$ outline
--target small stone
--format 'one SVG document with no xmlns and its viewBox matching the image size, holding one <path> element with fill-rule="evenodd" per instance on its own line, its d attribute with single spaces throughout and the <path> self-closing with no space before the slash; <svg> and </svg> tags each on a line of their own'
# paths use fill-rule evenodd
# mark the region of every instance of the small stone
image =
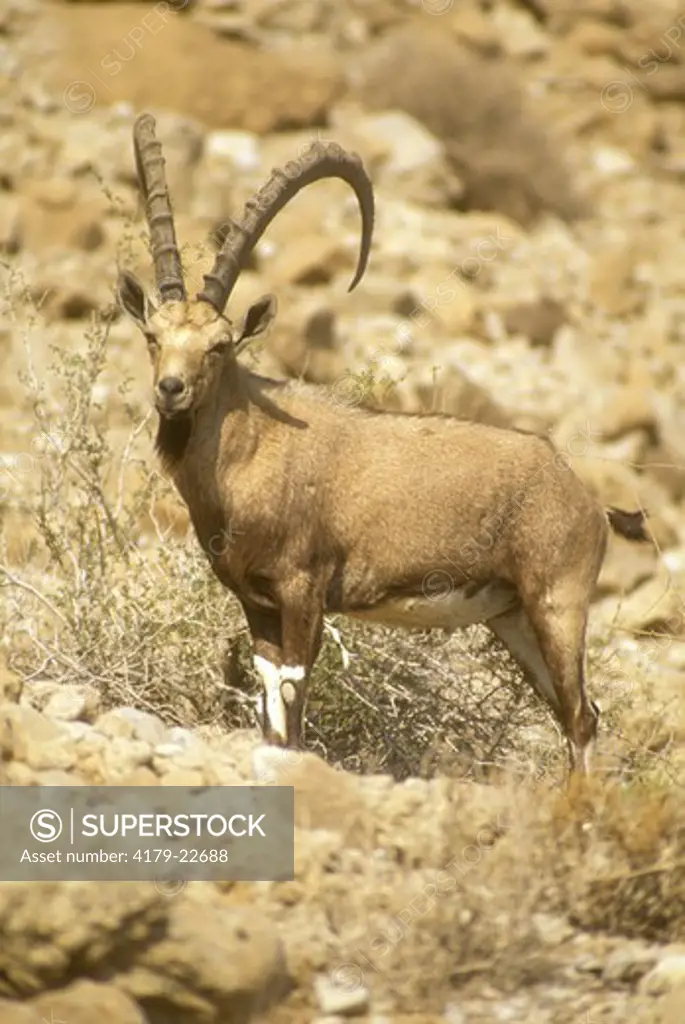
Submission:
<svg viewBox="0 0 685 1024">
<path fill-rule="evenodd" d="M 653 969 L 658 958 L 656 953 L 651 950 L 622 946 L 616 949 L 607 957 L 603 972 L 603 979 L 610 984 L 631 984 L 636 982 Z"/>
<path fill-rule="evenodd" d="M 117 778 L 117 785 L 124 786 L 156 786 L 160 784 L 159 777 L 149 768 L 144 766 L 140 766 Z"/>
<path fill-rule="evenodd" d="M 35 771 L 56 769 L 65 771 L 75 766 L 77 758 L 76 753 L 67 738 L 62 738 L 50 743 L 33 742 L 29 744 L 25 760 L 27 765 Z"/>
<path fill-rule="evenodd" d="M 13 761 L 5 766 L 4 784 L 8 785 L 21 786 L 34 785 L 36 777 L 34 772 L 25 764 L 19 761 Z"/>
<path fill-rule="evenodd" d="M 152 748 L 146 741 L 116 738 L 104 746 L 101 753 L 104 778 L 122 774 L 140 766 L 149 766 L 152 758 Z"/>
<path fill-rule="evenodd" d="M 638 279 L 637 270 L 643 255 L 636 243 L 635 245 L 615 245 L 600 252 L 594 257 L 589 280 L 589 295 L 591 302 L 606 314 L 617 317 L 624 317 L 635 314 L 641 310 L 645 301 L 645 285 Z"/>
<path fill-rule="evenodd" d="M 48 701 L 44 709 L 44 714 L 52 718 L 67 722 L 77 721 L 85 715 L 88 705 L 88 695 L 76 688 L 65 686 L 53 694 Z"/>
<path fill-rule="evenodd" d="M 79 192 L 77 183 L 73 180 L 68 178 L 55 178 L 40 182 L 40 186 L 36 183 L 30 183 L 25 190 L 27 194 L 34 198 L 43 206 L 50 209 L 69 209 L 79 204 Z"/>
<path fill-rule="evenodd" d="M 65 723 L 72 738 L 76 740 L 81 740 L 89 738 L 93 731 L 93 726 L 87 722 L 77 721 L 73 721 Z"/>
<path fill-rule="evenodd" d="M 445 1024 L 467 1024 L 465 1016 L 459 1007 L 455 1003 L 450 1003 L 445 1006 L 444 1015 Z"/>
<path fill-rule="evenodd" d="M 113 985 L 100 983 L 84 979 L 80 979 L 65 988 L 44 993 L 31 1002 L 42 1015 L 42 1020 L 56 1024 L 61 1020 L 66 1024 L 90 1024 L 94 1021 L 110 1021 L 114 1024 L 145 1024 L 146 1018 L 134 1001 Z"/>
<path fill-rule="evenodd" d="M 368 1009 L 370 998 L 370 993 L 364 985 L 346 986 L 339 986 L 331 977 L 324 975 L 319 975 L 315 981 L 316 994 L 321 1012 L 327 1015 L 353 1016 L 364 1012 Z"/>
<path fill-rule="evenodd" d="M 442 157 L 444 150 L 442 143 L 436 138 L 418 121 L 402 111 L 389 111 L 384 113 L 372 114 L 355 120 L 354 128 L 361 138 L 366 137 L 369 146 L 383 149 L 386 155 L 385 170 L 390 175 L 397 175 L 429 166 Z"/>
<path fill-rule="evenodd" d="M 546 946 L 556 946 L 561 944 L 570 938 L 574 935 L 574 930 L 563 917 L 544 913 L 537 913 L 532 916 L 533 926 L 542 944 Z"/>
<path fill-rule="evenodd" d="M 169 741 L 158 744 L 153 751 L 152 766 L 157 773 L 162 776 L 172 770 L 178 770 L 196 772 L 201 772 L 211 758 L 211 752 L 204 742 L 200 739 L 190 730 L 174 727 L 169 733 Z"/>
<path fill-rule="evenodd" d="M 155 941 L 149 942 L 137 954 L 132 969 L 117 976 L 117 985 L 140 1004 L 163 1007 L 163 1016 L 157 1019 L 167 1021 L 226 1021 L 253 1021 L 259 1016 L 265 1019 L 272 1004 L 281 1000 L 291 987 L 282 941 L 270 920 L 256 912 L 256 907 L 230 906 L 209 896 L 207 901 L 196 902 L 190 899 L 166 899 L 168 920 Z"/>
<path fill-rule="evenodd" d="M 635 163 L 628 153 L 622 150 L 607 146 L 597 148 L 593 156 L 593 162 L 596 169 L 603 177 L 612 177 L 626 174 L 635 170 Z"/>
<path fill-rule="evenodd" d="M 15 739 L 16 749 L 15 758 L 22 759 L 21 751 L 25 751 L 29 743 L 48 743 L 65 737 L 67 733 L 64 726 L 48 718 L 30 706 L 21 705 L 13 706 L 3 707 L 2 714 L 12 725 Z"/>
<path fill-rule="evenodd" d="M 201 742 L 196 734 L 193 730 L 179 726 L 173 726 L 168 733 L 170 741 L 185 748 L 198 746 Z"/>
<path fill-rule="evenodd" d="M 243 172 L 253 171 L 259 169 L 260 163 L 260 151 L 257 136 L 250 132 L 240 131 L 216 131 L 208 133 L 205 143 L 204 157 L 208 160 L 228 164 L 232 167 Z"/>
<path fill-rule="evenodd" d="M 522 335 L 528 339 L 533 346 L 549 347 L 553 342 L 557 330 L 565 324 L 567 320 L 566 310 L 562 304 L 548 296 L 543 296 L 537 300 L 529 302 L 518 303 L 503 311 L 502 315 L 504 324 L 508 333 L 514 335 Z"/>
<path fill-rule="evenodd" d="M 107 712 L 99 717 L 95 723 L 95 728 L 105 736 L 112 737 L 128 738 L 142 740 L 154 746 L 163 741 L 168 734 L 168 729 L 161 720 L 151 713 L 131 707 L 120 707 Z"/>
<path fill-rule="evenodd" d="M 638 989 L 645 994 L 656 996 L 669 992 L 677 988 L 685 988 L 685 955 L 669 955 L 660 960 L 652 970 L 642 978 Z"/>
</svg>

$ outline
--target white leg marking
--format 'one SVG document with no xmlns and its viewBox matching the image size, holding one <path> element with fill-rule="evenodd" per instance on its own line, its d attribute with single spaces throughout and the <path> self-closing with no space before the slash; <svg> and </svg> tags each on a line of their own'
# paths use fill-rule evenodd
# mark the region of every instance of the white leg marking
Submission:
<svg viewBox="0 0 685 1024">
<path fill-rule="evenodd" d="M 267 723 L 272 730 L 279 735 L 285 744 L 287 733 L 285 707 L 281 692 L 281 673 L 279 668 L 261 656 L 255 655 L 253 659 L 254 667 L 261 677 L 265 690 L 263 707 Z"/>
<path fill-rule="evenodd" d="M 294 684 L 301 682 L 305 679 L 306 671 L 303 666 L 276 666 L 259 655 L 255 655 L 253 660 L 255 669 L 259 674 L 263 682 L 265 690 L 265 705 L 266 717 L 270 727 L 275 732 L 286 742 L 287 735 L 285 702 L 291 704 L 296 698 L 296 688 Z"/>
<path fill-rule="evenodd" d="M 300 682 L 305 678 L 306 672 L 305 668 L 302 666 L 293 666 L 285 665 L 280 668 L 280 673 L 281 681 L 289 680 L 295 682 Z"/>
<path fill-rule="evenodd" d="M 290 705 L 296 700 L 297 693 L 297 689 L 295 684 L 303 681 L 306 675 L 306 671 L 304 667 L 300 666 L 289 666 L 285 665 L 280 668 L 281 692 L 284 701 Z"/>
</svg>

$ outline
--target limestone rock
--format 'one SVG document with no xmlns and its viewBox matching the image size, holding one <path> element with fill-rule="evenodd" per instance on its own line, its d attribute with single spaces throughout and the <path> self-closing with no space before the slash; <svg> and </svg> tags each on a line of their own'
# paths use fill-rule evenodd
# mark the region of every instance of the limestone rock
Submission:
<svg viewBox="0 0 685 1024">
<path fill-rule="evenodd" d="M 56 988 L 71 981 L 76 963 L 82 973 L 92 974 L 105 967 L 110 974 L 118 965 L 127 965 L 132 945 L 150 943 L 166 920 L 169 903 L 148 883 L 109 883 L 105 886 L 94 886 L 91 882 L 49 883 L 34 882 L 29 887 L 0 882 L 0 928 L 3 938 L 0 954 L 0 995 L 27 998 L 47 988 Z"/>
<path fill-rule="evenodd" d="M 324 976 L 318 976 L 316 980 L 316 992 L 321 1012 L 327 1015 L 345 1017 L 361 1015 L 367 1009 L 370 999 L 370 994 L 367 988 L 363 985 L 352 987 L 345 985 L 336 984 L 335 980 Z"/>
<path fill-rule="evenodd" d="M 44 712 L 47 716 L 63 721 L 91 721 L 96 717 L 98 709 L 98 696 L 93 689 L 64 686 L 54 693 L 44 708 Z"/>
<path fill-rule="evenodd" d="M 46 750 L 64 750 L 64 756 L 68 758 L 68 752 L 65 748 L 69 738 L 67 732 L 63 726 L 45 717 L 31 707 L 18 705 L 5 705 L 0 712 L 0 717 L 4 723 L 4 734 L 12 738 L 6 742 L 11 745 L 12 757 L 17 760 L 27 761 L 32 757 L 40 759 L 50 756 L 42 752 Z M 60 767 L 64 765 L 43 765 L 43 767 Z"/>
<path fill-rule="evenodd" d="M 132 997 L 144 1004 L 149 1000 L 170 1019 L 186 1016 L 212 1024 L 220 1024 L 227 1019 L 243 1024 L 266 1012 L 273 1003 L 285 995 L 289 987 L 283 950 L 269 923 L 253 910 L 208 903 L 194 905 L 186 900 L 174 901 L 170 905 L 168 928 L 158 941 L 142 950 L 131 970 L 119 976 L 116 983 Z"/>
<path fill-rule="evenodd" d="M 603 976 L 611 983 L 633 983 L 638 981 L 652 969 L 657 961 L 657 954 L 654 950 L 638 948 L 631 945 L 626 945 L 613 951 L 607 959 L 604 969 Z"/>
<path fill-rule="evenodd" d="M 644 254 L 637 244 L 633 245 L 618 245 L 606 249 L 595 256 L 593 269 L 591 273 L 589 292 L 591 301 L 606 313 L 618 317 L 624 317 L 636 314 L 644 305 L 644 288 L 636 277 L 637 268 Z"/>
<path fill-rule="evenodd" d="M 114 985 L 100 983 L 84 979 L 75 982 L 65 988 L 42 995 L 27 1004 L 43 1015 L 41 1019 L 56 1022 L 62 1018 L 69 1024 L 91 1024 L 96 1020 L 107 1021 L 113 1024 L 146 1024 L 147 1018 L 141 1009 L 127 996 Z"/>
<path fill-rule="evenodd" d="M 562 304 L 547 296 L 543 296 L 532 302 L 515 304 L 502 311 L 503 323 L 509 334 L 520 334 L 527 338 L 533 346 L 540 346 L 547 347 L 551 345 L 557 330 L 564 325 L 567 319 L 566 312 Z"/>
<path fill-rule="evenodd" d="M 168 731 L 161 719 L 149 712 L 132 707 L 119 707 L 106 712 L 97 719 L 95 723 L 96 730 L 107 738 L 115 738 L 141 740 L 151 745 L 156 745 L 165 740 Z"/>
<path fill-rule="evenodd" d="M 4 1024 L 43 1024 L 46 1018 L 37 1008 L 33 1007 L 13 1001 L 0 998 L 0 1018 Z"/>
<path fill-rule="evenodd" d="M 650 972 L 643 977 L 640 983 L 640 988 L 645 992 L 651 995 L 657 995 L 677 989 L 681 989 L 681 997 L 685 989 L 685 954 L 673 954 L 663 957 Z"/>
<path fill-rule="evenodd" d="M 334 770 L 315 754 L 305 751 L 291 751 L 267 745 L 261 745 L 255 749 L 253 756 L 253 772 L 256 780 L 265 784 L 294 786 L 295 792 L 295 822 L 297 827 L 305 829 L 319 829 L 340 831 L 348 837 L 348 841 L 362 840 L 368 826 L 366 805 L 354 778 L 347 773 Z"/>
</svg>

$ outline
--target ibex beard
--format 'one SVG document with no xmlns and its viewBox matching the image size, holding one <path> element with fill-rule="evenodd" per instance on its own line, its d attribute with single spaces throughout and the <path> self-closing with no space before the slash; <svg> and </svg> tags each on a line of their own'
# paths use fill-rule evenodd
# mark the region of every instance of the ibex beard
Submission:
<svg viewBox="0 0 685 1024">
<path fill-rule="evenodd" d="M 324 615 L 335 612 L 401 627 L 455 629 L 484 622 L 509 650 L 530 684 L 556 717 L 567 739 L 571 770 L 586 773 L 597 728 L 597 709 L 587 698 L 585 683 L 586 632 L 591 595 L 605 554 L 609 527 L 631 540 L 647 540 L 642 514 L 604 509 L 545 438 L 518 430 L 505 430 L 441 415 L 405 414 L 338 405 L 326 388 L 269 379 L 249 371 L 236 359 L 241 346 L 273 323 L 276 299 L 265 295 L 235 322 L 223 316 L 227 301 L 249 254 L 276 213 L 305 186 L 324 177 L 340 177 L 355 190 L 362 216 L 360 256 L 351 288 L 361 279 L 368 259 L 374 220 L 373 188 L 358 157 L 333 144 L 314 143 L 300 160 L 275 171 L 229 231 L 200 293 L 190 300 L 186 293 L 161 152 L 150 114 L 138 117 L 134 130 L 135 157 L 146 206 L 159 299 L 153 299 L 131 273 L 123 271 L 118 284 L 119 301 L 146 337 L 153 368 L 155 402 L 159 417 L 156 449 L 187 506 L 197 536 L 218 578 L 239 599 L 252 637 L 255 668 L 263 683 L 262 732 L 271 744 L 297 748 L 301 742 L 307 685 L 321 647 Z M 426 582 L 439 577 L 448 583 L 441 593 L 431 592 Z M 216 538 L 229 535 L 232 542 L 216 546 Z"/>
</svg>

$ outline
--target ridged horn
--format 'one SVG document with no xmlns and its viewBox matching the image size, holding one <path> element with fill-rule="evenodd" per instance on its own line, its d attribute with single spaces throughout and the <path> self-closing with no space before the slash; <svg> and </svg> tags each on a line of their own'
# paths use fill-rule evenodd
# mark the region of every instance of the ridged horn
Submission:
<svg viewBox="0 0 685 1024">
<path fill-rule="evenodd" d="M 133 131 L 135 158 L 138 177 L 144 200 L 157 287 L 162 303 L 172 300 L 185 300 L 187 296 L 183 280 L 183 271 L 176 239 L 173 216 L 165 173 L 165 165 L 161 144 L 156 138 L 154 117 L 147 112 L 137 116 Z"/>
<path fill-rule="evenodd" d="M 367 265 L 374 223 L 374 200 L 372 184 L 357 154 L 345 152 L 338 144 L 318 141 L 311 144 L 300 159 L 288 162 L 284 168 L 274 168 L 267 182 L 245 205 L 242 222 L 231 222 L 222 246 L 216 257 L 212 270 L 203 277 L 204 287 L 197 295 L 198 299 L 208 302 L 222 314 L 239 275 L 251 252 L 274 217 L 290 200 L 306 186 L 324 178 L 340 178 L 349 184 L 356 194 L 362 218 L 362 228 L 360 249 L 356 271 L 348 290 L 350 291 L 359 283 Z"/>
</svg>

